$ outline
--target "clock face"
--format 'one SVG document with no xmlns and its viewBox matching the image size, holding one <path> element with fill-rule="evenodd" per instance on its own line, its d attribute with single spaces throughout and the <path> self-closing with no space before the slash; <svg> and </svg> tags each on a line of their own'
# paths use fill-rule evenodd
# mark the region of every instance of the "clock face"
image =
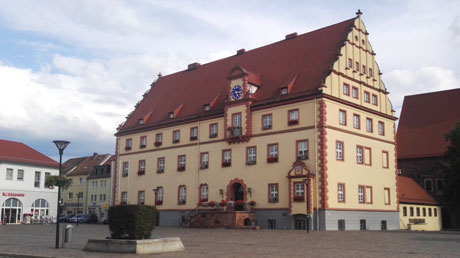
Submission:
<svg viewBox="0 0 460 258">
<path fill-rule="evenodd" d="M 237 100 L 241 98 L 242 97 L 242 93 L 243 91 L 241 86 L 239 85 L 237 85 L 233 87 L 231 91 L 231 96 L 233 100 Z"/>
</svg>

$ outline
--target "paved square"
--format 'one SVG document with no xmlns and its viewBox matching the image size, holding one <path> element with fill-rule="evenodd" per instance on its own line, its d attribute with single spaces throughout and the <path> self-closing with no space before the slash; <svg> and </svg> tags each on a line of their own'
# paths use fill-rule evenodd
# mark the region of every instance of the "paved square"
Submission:
<svg viewBox="0 0 460 258">
<path fill-rule="evenodd" d="M 181 238 L 186 250 L 185 252 L 156 255 L 142 255 L 141 257 L 340 257 L 460 257 L 460 232 L 406 232 L 398 231 L 376 232 L 372 231 L 358 232 L 312 232 L 289 230 L 242 230 L 169 228 L 159 227 L 154 230 L 154 236 L 164 237 L 177 236 Z M 12 225 L 0 226 L 0 254 L 20 254 L 51 257 L 139 257 L 135 255 L 92 253 L 81 251 L 88 238 L 104 238 L 109 235 L 108 225 L 89 225 L 83 224 L 75 227 L 73 242 L 63 249 L 54 250 L 55 236 L 55 225 Z"/>
</svg>

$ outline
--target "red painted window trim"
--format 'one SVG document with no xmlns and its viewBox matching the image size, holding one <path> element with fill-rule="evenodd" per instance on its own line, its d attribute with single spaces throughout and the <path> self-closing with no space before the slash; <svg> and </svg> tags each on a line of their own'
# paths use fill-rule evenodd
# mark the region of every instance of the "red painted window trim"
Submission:
<svg viewBox="0 0 460 258">
<path fill-rule="evenodd" d="M 191 127 L 190 130 L 190 141 L 193 141 L 198 139 L 198 127 L 194 126 L 196 127 Z M 196 136 L 192 136 L 192 132 L 195 128 L 197 133 Z"/>
<path fill-rule="evenodd" d="M 365 203 L 368 204 L 373 204 L 373 187 L 371 186 L 365 186 Z M 368 198 L 367 193 L 367 189 L 370 189 L 370 196 L 369 200 L 368 200 L 367 196 Z"/>
<path fill-rule="evenodd" d="M 299 149 L 298 151 L 299 143 L 302 142 L 306 142 L 306 146 L 307 150 L 306 158 L 301 160 L 309 160 L 309 153 L 310 155 L 309 151 L 310 151 L 309 147 L 309 143 L 308 139 L 303 139 L 299 140 L 296 140 L 295 156 L 298 161 L 299 159 L 299 155 L 298 153 Z M 279 150 L 278 151 L 279 153 Z"/>
<path fill-rule="evenodd" d="M 352 58 L 348 58 L 348 60 L 347 67 L 352 69 L 353 67 L 353 62 Z"/>
<path fill-rule="evenodd" d="M 300 113 L 298 108 L 296 109 L 294 109 L 288 110 L 287 115 L 288 126 L 292 126 L 297 125 L 300 123 Z M 297 120 L 290 120 L 290 113 L 296 111 L 297 113 Z"/>
<path fill-rule="evenodd" d="M 218 123 L 211 123 L 209 126 L 209 138 L 214 138 L 218 137 Z M 214 135 L 212 134 L 212 130 L 210 129 L 214 126 L 216 126 L 216 134 Z"/>
<path fill-rule="evenodd" d="M 161 146 L 163 141 L 163 134 L 161 133 L 157 133 L 155 136 L 155 140 L 154 145 L 157 147 Z M 161 136 L 161 141 L 158 141 L 158 136 Z"/>
<path fill-rule="evenodd" d="M 209 187 L 207 183 L 203 183 L 205 184 L 200 184 L 199 191 L 198 196 L 199 194 L 198 198 L 200 201 L 201 202 L 208 202 L 209 198 Z M 207 188 L 207 196 L 208 194 L 207 198 L 203 198 L 202 194 L 202 190 L 205 185 Z"/>
<path fill-rule="evenodd" d="M 366 103 L 370 103 L 371 101 L 371 96 L 370 92 L 366 91 L 364 91 L 363 96 L 363 101 Z M 367 97 L 367 102 L 366 99 L 366 95 Z"/>
<path fill-rule="evenodd" d="M 390 168 L 389 167 L 389 152 L 384 150 L 382 150 L 382 157 L 383 159 L 383 156 L 386 156 L 386 165 L 383 161 L 382 159 L 382 162 L 382 167 L 386 169 Z"/>
<path fill-rule="evenodd" d="M 361 204 L 365 204 L 366 202 L 366 186 L 362 185 L 358 185 L 358 203 Z M 362 203 L 359 199 L 359 189 L 362 188 L 363 190 L 363 200 Z"/>
<path fill-rule="evenodd" d="M 141 190 L 143 191 L 138 191 L 138 198 L 137 203 L 138 205 L 142 205 L 145 204 L 145 191 Z M 144 200 L 142 204 L 140 201 L 140 196 L 142 192 L 144 195 Z"/>
<path fill-rule="evenodd" d="M 165 165 L 165 157 L 158 157 L 157 160 L 157 173 L 164 173 L 165 167 L 166 163 Z M 160 171 L 160 165 L 159 167 L 160 162 L 159 162 L 162 158 L 163 160 L 163 169 L 164 170 Z"/>
<path fill-rule="evenodd" d="M 375 97 L 376 101 L 375 105 L 374 103 L 372 103 L 373 102 L 371 98 L 371 102 L 373 105 L 378 106 L 378 98 L 376 94 L 372 94 L 372 98 Z"/>
<path fill-rule="evenodd" d="M 342 91 L 343 95 L 348 96 L 350 96 L 351 92 L 350 94 L 351 90 L 350 85 L 346 83 L 343 83 L 343 89 Z M 345 88 L 347 88 L 347 92 L 345 92 Z"/>
<path fill-rule="evenodd" d="M 268 203 L 278 203 L 279 201 L 279 184 L 277 183 L 269 183 L 268 186 Z M 276 186 L 277 188 L 277 195 L 276 199 L 271 200 L 271 186 Z"/>
<path fill-rule="evenodd" d="M 366 117 L 366 132 L 374 133 L 373 132 L 373 119 L 368 117 Z M 367 123 L 369 119 L 371 123 L 370 126 L 371 124 L 370 129 L 369 131 L 368 128 Z"/>
<path fill-rule="evenodd" d="M 201 170 L 206 169 L 210 168 L 209 167 L 210 159 L 209 152 L 201 152 L 200 154 L 199 167 Z M 203 164 L 203 157 L 206 153 L 208 156 L 208 162 L 207 167 L 204 167 Z"/>
<path fill-rule="evenodd" d="M 346 203 L 346 192 L 345 183 L 338 183 L 337 186 L 337 201 L 340 203 Z M 338 189 L 339 185 L 342 185 L 343 187 L 343 199 L 341 202 L 339 198 L 339 193 Z"/>
<path fill-rule="evenodd" d="M 361 124 L 360 120 L 361 122 L 360 116 L 359 114 L 353 113 L 353 122 L 352 120 L 353 124 L 353 128 L 356 129 L 361 129 Z M 358 117 L 358 127 L 355 127 L 355 122 L 354 124 L 355 119 L 354 118 L 355 116 Z"/>
<path fill-rule="evenodd" d="M 379 135 L 384 136 L 385 134 L 385 123 L 382 121 L 378 121 L 378 129 L 377 127 L 378 133 Z M 382 128 L 383 130 L 381 135 L 380 131 L 380 125 L 379 127 L 380 123 L 382 126 Z"/>
<path fill-rule="evenodd" d="M 163 204 L 164 194 L 164 190 L 162 186 L 158 186 L 156 189 L 155 194 L 155 205 L 161 205 Z M 159 189 L 162 189 L 162 200 L 159 200 L 158 197 L 158 193 Z"/>
<path fill-rule="evenodd" d="M 277 143 L 270 143 L 272 144 L 267 144 L 267 163 L 278 163 L 280 154 L 279 144 Z M 269 150 L 271 146 L 277 146 L 277 156 L 275 157 L 270 157 L 270 153 Z"/>
<path fill-rule="evenodd" d="M 187 190 L 186 185 L 180 185 L 178 186 L 177 195 L 177 201 L 178 205 L 185 205 L 187 200 Z M 183 187 L 185 190 L 185 198 L 183 203 L 180 202 L 180 189 Z"/>
<path fill-rule="evenodd" d="M 146 161 L 144 158 L 143 160 L 139 160 L 138 163 L 138 175 L 144 175 L 146 170 Z M 144 169 L 142 171 L 141 166 L 142 162 L 143 164 Z"/>
<path fill-rule="evenodd" d="M 147 137 L 145 134 L 144 136 L 140 136 L 139 147 L 140 149 L 141 147 L 141 149 L 146 147 L 147 145 Z M 142 144 L 143 139 L 145 139 L 145 144 Z"/>
<path fill-rule="evenodd" d="M 391 192 L 389 187 L 384 187 L 384 204 L 387 205 L 391 205 Z M 385 202 L 385 199 L 386 191 L 388 191 L 388 203 Z"/>
<path fill-rule="evenodd" d="M 351 94 L 352 98 L 358 99 L 359 100 L 360 95 L 359 88 L 354 86 L 352 86 L 352 89 Z M 355 96 L 353 96 L 353 90 L 355 89 L 357 94 L 355 98 Z"/>
<path fill-rule="evenodd" d="M 125 142 L 125 150 L 131 150 L 132 148 L 132 138 L 127 138 Z"/>
<path fill-rule="evenodd" d="M 222 163 L 221 161 L 222 167 L 231 167 L 232 161 L 232 150 L 230 149 L 224 149 L 223 151 L 222 149 L 221 159 Z M 224 157 L 224 153 L 226 152 L 229 151 L 230 153 L 230 162 L 225 162 Z"/>
<path fill-rule="evenodd" d="M 273 125 L 273 118 L 272 113 L 268 113 L 270 114 L 266 114 L 262 115 L 261 124 L 261 129 L 264 130 L 268 130 L 272 129 Z M 268 117 L 266 116 L 270 116 L 270 120 L 271 122 L 269 127 L 265 128 L 264 127 L 264 117 Z"/>
<path fill-rule="evenodd" d="M 356 145 L 356 163 L 362 165 L 364 164 L 365 160 L 364 147 L 360 145 Z M 357 152 L 358 154 L 358 148 L 361 148 L 361 161 L 363 162 L 359 162 L 358 160 L 358 157 Z"/>
<path fill-rule="evenodd" d="M 363 156 L 364 165 L 371 166 L 372 166 L 372 148 L 370 147 L 364 147 L 364 151 Z M 369 150 L 369 162 L 367 165 L 366 160 L 365 156 L 366 158 L 365 152 L 366 154 L 366 150 Z"/>
<path fill-rule="evenodd" d="M 257 162 L 257 146 L 247 146 L 246 149 L 246 164 L 249 165 L 255 165 Z M 255 160 L 253 164 L 249 164 L 249 156 L 248 152 L 249 148 L 254 148 L 255 150 Z"/>
<path fill-rule="evenodd" d="M 335 147 L 336 156 L 336 160 L 339 161 L 344 162 L 345 160 L 345 150 L 344 141 L 336 140 L 336 144 L 339 143 L 343 144 L 342 145 L 342 159 L 338 159 L 337 156 L 337 144 Z"/>
<path fill-rule="evenodd" d="M 172 137 L 172 143 L 175 144 L 180 142 L 180 130 L 173 130 Z M 174 136 L 177 131 L 178 135 L 178 139 L 176 140 L 175 141 Z"/>
<path fill-rule="evenodd" d="M 129 199 L 128 194 L 128 192 L 127 191 L 123 191 L 122 193 L 121 191 L 120 200 L 120 204 L 127 204 Z M 126 201 L 123 200 L 123 195 L 126 195 Z"/>
<path fill-rule="evenodd" d="M 339 109 L 339 124 L 342 125 L 346 126 L 347 124 L 347 111 L 342 109 Z M 343 125 L 340 120 L 340 116 L 341 112 L 344 112 L 345 116 L 345 119 Z"/>
<path fill-rule="evenodd" d="M 186 167 L 186 155 L 184 154 L 182 155 L 178 155 L 177 158 L 177 171 L 181 172 L 184 171 L 185 171 Z M 184 168 L 180 167 L 180 158 L 183 157 L 185 158 L 185 163 L 183 167 Z"/>
<path fill-rule="evenodd" d="M 302 182 L 293 182 L 293 192 L 294 202 L 301 202 L 305 201 L 305 184 Z M 296 185 L 298 185 L 298 184 L 302 185 L 303 189 L 303 195 L 301 196 L 296 194 Z"/>
</svg>

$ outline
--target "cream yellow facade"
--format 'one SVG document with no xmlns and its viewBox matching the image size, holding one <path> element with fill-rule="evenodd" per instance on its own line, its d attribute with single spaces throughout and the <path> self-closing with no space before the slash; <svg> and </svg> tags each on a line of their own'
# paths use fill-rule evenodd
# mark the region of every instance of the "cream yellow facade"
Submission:
<svg viewBox="0 0 460 258">
<path fill-rule="evenodd" d="M 106 177 L 104 178 L 87 178 L 88 184 L 88 190 L 86 198 L 87 206 L 87 210 L 89 214 L 96 214 L 100 222 L 105 218 L 107 218 L 108 212 L 109 207 L 111 203 L 111 194 L 112 196 L 111 187 L 111 177 Z"/>
<path fill-rule="evenodd" d="M 223 113 L 216 117 L 164 127 L 158 127 L 140 132 L 117 134 L 117 170 L 115 203 L 137 204 L 140 196 L 144 196 L 145 203 L 154 205 L 160 187 L 162 191 L 162 203 L 157 203 L 157 208 L 160 212 L 160 225 L 181 225 L 188 212 L 196 209 L 200 200 L 200 186 L 207 184 L 208 201 L 233 201 L 236 197 L 233 187 L 236 183 L 242 186 L 245 201 L 254 201 L 258 225 L 264 228 L 302 228 L 309 227 L 322 230 L 399 229 L 394 134 L 395 118 L 373 51 L 368 40 L 368 34 L 360 16 L 358 16 L 329 74 L 318 88 L 318 92 L 309 96 L 269 105 L 252 106 L 253 101 L 249 93 L 240 99 L 231 97 L 236 87 L 242 85 L 245 90 L 248 86 L 248 77 L 228 76 L 228 99 Z M 299 142 L 306 142 L 308 153 L 306 159 L 299 159 Z M 249 147 L 256 147 L 256 164 L 247 164 Z M 223 151 L 231 150 L 231 166 L 223 166 Z M 241 137 L 233 141 L 231 136 L 236 123 L 242 130 Z M 208 153 L 209 163 L 208 168 L 201 168 L 201 153 Z M 178 158 L 184 154 L 186 160 L 185 171 L 178 171 Z M 181 185 L 186 187 L 186 204 L 179 203 Z M 218 125 L 217 137 L 210 137 L 210 127 L 213 123 Z M 271 126 L 263 129 L 263 120 L 266 115 L 271 116 Z M 158 174 L 158 160 L 164 158 L 164 171 Z M 173 131 L 180 131 L 180 142 L 173 143 Z M 191 140 L 191 130 L 198 127 L 198 136 L 196 140 Z M 154 144 L 157 134 L 162 134 L 162 142 L 159 147 Z M 354 127 L 354 115 L 359 115 L 360 123 L 359 129 Z M 140 166 L 145 160 L 145 172 L 138 173 Z M 141 137 L 146 137 L 148 143 L 141 147 Z M 270 158 L 275 149 L 277 157 L 275 161 Z M 346 115 L 345 124 L 341 118 L 342 110 Z M 276 199 L 271 199 L 274 191 L 276 188 Z M 347 95 L 343 85 L 349 86 Z M 342 146 L 339 151 L 337 143 Z"/>
<path fill-rule="evenodd" d="M 87 186 L 87 179 L 85 175 L 76 175 L 74 176 L 69 176 L 67 177 L 73 181 L 70 186 L 62 192 L 61 197 L 64 204 L 64 214 L 87 214 L 87 204 L 86 200 Z M 78 198 L 78 194 L 80 194 L 81 198 Z"/>
<path fill-rule="evenodd" d="M 439 206 L 429 205 L 412 204 L 400 203 L 400 229 L 419 231 L 440 231 L 442 228 L 442 224 L 441 209 Z"/>
</svg>

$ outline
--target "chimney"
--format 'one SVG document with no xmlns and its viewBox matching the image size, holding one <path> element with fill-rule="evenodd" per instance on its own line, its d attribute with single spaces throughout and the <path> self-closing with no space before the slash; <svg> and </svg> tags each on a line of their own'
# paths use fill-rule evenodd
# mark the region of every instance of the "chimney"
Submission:
<svg viewBox="0 0 460 258">
<path fill-rule="evenodd" d="M 294 32 L 294 33 L 289 34 L 285 36 L 286 41 L 287 40 L 292 39 L 296 37 L 297 37 L 298 33 L 297 35 L 297 32 Z"/>
<path fill-rule="evenodd" d="M 243 48 L 238 50 L 237 51 L 237 55 L 240 55 L 245 53 L 245 49 Z"/>
<path fill-rule="evenodd" d="M 94 157 L 98 156 L 98 153 L 94 152 L 93 154 L 93 158 Z"/>
<path fill-rule="evenodd" d="M 193 70 L 198 68 L 201 64 L 197 62 L 193 63 L 188 65 L 188 69 L 187 69 L 188 71 Z"/>
</svg>

